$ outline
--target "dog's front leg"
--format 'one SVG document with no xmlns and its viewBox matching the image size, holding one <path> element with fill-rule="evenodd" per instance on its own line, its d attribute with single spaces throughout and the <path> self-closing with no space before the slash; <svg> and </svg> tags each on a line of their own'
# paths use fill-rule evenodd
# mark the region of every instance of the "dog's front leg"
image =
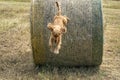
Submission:
<svg viewBox="0 0 120 80">
<path fill-rule="evenodd" d="M 62 39 L 62 35 L 61 34 L 58 38 L 57 43 L 57 45 L 54 51 L 54 53 L 59 54 L 59 51 L 61 47 L 62 41 L 61 43 Z"/>
</svg>

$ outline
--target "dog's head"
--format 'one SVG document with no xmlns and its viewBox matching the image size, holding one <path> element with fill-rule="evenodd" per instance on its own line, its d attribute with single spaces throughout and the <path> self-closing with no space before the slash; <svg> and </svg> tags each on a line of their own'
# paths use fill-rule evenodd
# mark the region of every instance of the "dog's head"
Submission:
<svg viewBox="0 0 120 80">
<path fill-rule="evenodd" d="M 51 30 L 54 36 L 57 37 L 62 34 L 66 32 L 66 28 L 64 27 L 58 26 L 60 25 L 55 25 L 51 23 L 50 22 L 47 26 L 49 30 Z"/>
</svg>

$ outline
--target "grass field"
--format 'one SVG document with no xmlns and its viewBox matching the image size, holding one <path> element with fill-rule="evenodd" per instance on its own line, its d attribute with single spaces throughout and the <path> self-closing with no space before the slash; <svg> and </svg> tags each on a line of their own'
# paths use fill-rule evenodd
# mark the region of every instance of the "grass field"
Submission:
<svg viewBox="0 0 120 80">
<path fill-rule="evenodd" d="M 120 80 L 120 1 L 106 0 L 103 1 L 104 24 L 104 47 L 103 62 L 101 66 L 99 68 L 91 67 L 70 68 L 66 67 L 60 68 L 47 65 L 39 68 L 34 67 L 30 42 L 30 26 L 29 22 L 30 4 L 29 2 L 18 2 L 6 1 L 2 1 L 0 0 L 0 48 L 0 80 Z"/>
<path fill-rule="evenodd" d="M 1 1 L 11 1 L 22 2 L 30 2 L 32 0 L 0 0 Z"/>
</svg>

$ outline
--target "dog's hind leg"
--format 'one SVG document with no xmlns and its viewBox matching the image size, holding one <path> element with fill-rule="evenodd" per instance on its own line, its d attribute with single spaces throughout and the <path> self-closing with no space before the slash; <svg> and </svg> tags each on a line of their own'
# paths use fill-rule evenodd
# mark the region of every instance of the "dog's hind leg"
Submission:
<svg viewBox="0 0 120 80">
<path fill-rule="evenodd" d="M 52 33 L 49 40 L 50 51 L 53 52 L 53 40 L 54 42 L 53 38 Z"/>
</svg>

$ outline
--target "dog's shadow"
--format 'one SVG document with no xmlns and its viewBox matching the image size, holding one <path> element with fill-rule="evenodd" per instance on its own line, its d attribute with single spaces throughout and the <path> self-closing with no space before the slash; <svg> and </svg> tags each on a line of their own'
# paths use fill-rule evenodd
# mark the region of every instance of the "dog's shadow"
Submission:
<svg viewBox="0 0 120 80">
<path fill-rule="evenodd" d="M 44 78 L 46 78 L 46 75 L 48 79 L 61 80 L 70 80 L 68 79 L 73 80 L 73 79 L 76 80 L 80 78 L 86 79 L 86 76 L 88 78 L 93 76 L 97 74 L 98 72 L 99 74 L 99 66 L 94 66 L 88 67 L 86 66 L 82 67 L 84 66 L 80 67 L 73 67 L 63 66 L 57 67 L 59 66 L 55 67 L 57 66 L 44 65 L 46 66 L 41 66 L 37 67 L 38 74 Z"/>
</svg>

